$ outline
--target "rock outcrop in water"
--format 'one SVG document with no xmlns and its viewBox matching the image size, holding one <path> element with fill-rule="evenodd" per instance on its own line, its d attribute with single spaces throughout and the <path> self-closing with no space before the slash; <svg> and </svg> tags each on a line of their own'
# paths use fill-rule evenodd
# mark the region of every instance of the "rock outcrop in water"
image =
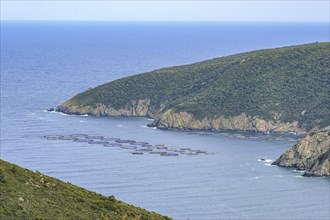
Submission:
<svg viewBox="0 0 330 220">
<path fill-rule="evenodd" d="M 293 167 L 299 170 L 305 170 L 304 176 L 330 176 L 330 142 L 329 129 L 325 129 L 318 132 L 314 132 L 309 134 L 303 139 L 283 153 L 273 164 L 284 167 Z"/>
</svg>

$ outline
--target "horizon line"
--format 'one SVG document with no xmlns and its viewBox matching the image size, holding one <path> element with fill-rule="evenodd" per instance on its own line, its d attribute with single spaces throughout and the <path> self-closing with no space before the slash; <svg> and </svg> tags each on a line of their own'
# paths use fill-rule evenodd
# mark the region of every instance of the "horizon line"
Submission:
<svg viewBox="0 0 330 220">
<path fill-rule="evenodd" d="M 271 20 L 267 21 L 263 20 L 264 21 L 250 20 L 249 21 L 243 20 L 242 21 L 236 20 L 96 20 L 98 19 L 93 20 L 73 19 L 69 20 L 61 19 L 12 19 L 6 19 L 4 20 L 0 19 L 0 22 L 168 22 L 179 23 L 179 22 L 186 23 L 199 22 L 216 23 L 330 23 L 330 19 L 329 21 L 307 21 L 309 20 L 303 21 L 299 20 L 295 21 L 283 21 Z"/>
</svg>

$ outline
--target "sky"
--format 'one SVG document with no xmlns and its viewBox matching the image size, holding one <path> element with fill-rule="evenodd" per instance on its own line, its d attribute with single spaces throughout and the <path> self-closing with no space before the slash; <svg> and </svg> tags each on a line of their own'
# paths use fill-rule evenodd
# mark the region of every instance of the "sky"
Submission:
<svg viewBox="0 0 330 220">
<path fill-rule="evenodd" d="M 224 0 L 202 1 L 174 0 L 168 1 L 164 0 L 150 1 L 111 1 L 103 0 L 99 1 L 77 0 L 72 1 L 60 0 L 39 0 L 35 1 L 21 0 L 1 0 L 1 21 L 12 20 L 43 20 L 96 21 L 249 21 L 253 22 L 257 21 L 265 22 L 269 21 L 284 22 L 329 22 L 329 11 L 330 5 L 329 0 L 280 0 L 230 1 Z"/>
</svg>

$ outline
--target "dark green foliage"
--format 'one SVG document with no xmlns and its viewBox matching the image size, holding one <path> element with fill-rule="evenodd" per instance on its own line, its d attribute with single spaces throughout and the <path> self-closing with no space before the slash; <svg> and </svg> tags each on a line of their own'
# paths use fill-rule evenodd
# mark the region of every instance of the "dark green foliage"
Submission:
<svg viewBox="0 0 330 220">
<path fill-rule="evenodd" d="M 84 189 L 48 176 L 35 172 L 30 171 L 4 161 L 0 159 L 0 219 L 4 219 L 8 220 L 13 219 L 97 219 L 120 220 L 124 218 L 128 220 L 132 219 L 148 220 L 150 219 L 161 220 L 171 219 L 152 212 L 149 212 L 143 209 L 129 205 L 123 202 L 116 200 L 114 196 L 107 197 Z"/>
<path fill-rule="evenodd" d="M 108 200 L 112 202 L 116 201 L 115 197 L 112 195 L 108 197 Z"/>
<path fill-rule="evenodd" d="M 13 173 L 16 173 L 16 167 L 14 165 L 11 169 L 12 174 Z"/>
<path fill-rule="evenodd" d="M 317 43 L 272 49 L 254 51 L 205 61 L 188 65 L 166 68 L 128 77 L 111 82 L 79 94 L 71 99 L 70 103 L 74 105 L 89 105 L 93 106 L 97 103 L 102 103 L 118 109 L 127 107 L 132 100 L 151 99 L 151 109 L 157 111 L 162 103 L 168 109 L 172 109 L 177 112 L 184 111 L 191 113 L 197 118 L 215 118 L 221 116 L 236 116 L 244 112 L 251 116 L 256 116 L 268 120 L 278 120 L 286 122 L 298 121 L 301 127 L 309 129 L 317 125 L 323 127 L 329 124 L 328 98 L 330 81 L 329 75 L 330 71 L 330 43 Z"/>
<path fill-rule="evenodd" d="M 5 183 L 6 181 L 5 174 L 3 170 L 3 169 L 0 168 L 0 182 Z"/>
</svg>

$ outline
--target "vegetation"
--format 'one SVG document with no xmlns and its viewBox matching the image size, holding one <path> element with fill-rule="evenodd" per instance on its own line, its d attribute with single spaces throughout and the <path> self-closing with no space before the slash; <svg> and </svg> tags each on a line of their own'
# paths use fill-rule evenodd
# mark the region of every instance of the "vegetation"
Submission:
<svg viewBox="0 0 330 220">
<path fill-rule="evenodd" d="M 0 160 L 0 219 L 92 219 L 127 220 L 131 219 L 140 220 L 149 220 L 154 219 L 165 220 L 170 218 L 132 206 L 120 201 L 116 200 L 114 196 L 107 197 L 84 189 L 48 176 L 42 174 L 38 172 L 33 172 L 10 163 Z"/>
<path fill-rule="evenodd" d="M 252 117 L 256 116 L 268 120 L 278 120 L 282 122 L 291 122 L 296 120 L 302 128 L 309 129 L 315 126 L 324 127 L 329 125 L 329 118 L 328 99 L 330 80 L 329 76 L 330 70 L 330 43 L 326 42 L 254 51 L 223 57 L 192 64 L 161 69 L 120 79 L 83 92 L 70 99 L 69 104 L 83 106 L 87 105 L 94 106 L 99 102 L 117 109 L 124 108 L 130 104 L 132 100 L 151 99 L 150 109 L 155 112 L 160 109 L 161 105 L 165 106 L 165 110 L 172 109 L 176 112 L 183 111 L 193 114 L 197 119 L 208 118 L 216 118 L 220 116 L 237 116 L 243 112 Z"/>
</svg>

